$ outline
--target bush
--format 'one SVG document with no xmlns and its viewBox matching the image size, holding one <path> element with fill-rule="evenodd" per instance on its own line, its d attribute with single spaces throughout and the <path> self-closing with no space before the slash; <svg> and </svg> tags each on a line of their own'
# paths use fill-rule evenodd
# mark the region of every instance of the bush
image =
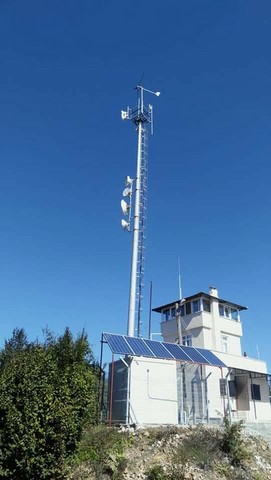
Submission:
<svg viewBox="0 0 271 480">
<path fill-rule="evenodd" d="M 150 480 L 165 480 L 166 478 L 166 476 L 163 469 L 161 465 L 154 465 L 147 473 L 147 479 Z"/>
<path fill-rule="evenodd" d="M 47 331 L 44 343 L 27 341 L 26 335 L 23 330 L 15 330 L 11 339 L 6 342 L 0 356 L 0 478 L 16 480 L 37 480 L 62 479 L 65 475 L 66 460 L 75 450 L 86 421 L 95 420 L 96 410 L 97 370 L 93 364 L 93 359 L 86 336 L 84 331 L 75 341 L 67 328 L 63 335 L 57 338 Z"/>
<path fill-rule="evenodd" d="M 194 463 L 201 468 L 208 468 L 214 464 L 221 456 L 221 452 L 219 448 L 219 430 L 211 429 L 199 425 L 191 431 L 189 436 L 183 439 L 182 443 L 179 444 L 174 455 L 174 462 L 183 465 L 187 463 Z"/>
<path fill-rule="evenodd" d="M 230 460 L 233 465 L 240 465 L 242 461 L 246 459 L 248 455 L 244 442 L 242 434 L 243 429 L 244 425 L 242 421 L 230 424 L 229 420 L 225 417 L 223 425 L 223 434 L 220 446 L 223 452 L 227 454 Z"/>
<path fill-rule="evenodd" d="M 126 447 L 130 444 L 131 440 L 128 433 L 124 433 L 120 432 L 113 427 L 107 427 L 103 425 L 95 426 L 90 425 L 85 430 L 76 455 L 74 458 L 74 462 L 79 465 L 85 462 L 92 466 L 97 477 L 107 474 L 112 478 L 119 478 L 121 475 L 127 464 L 124 454 Z"/>
</svg>

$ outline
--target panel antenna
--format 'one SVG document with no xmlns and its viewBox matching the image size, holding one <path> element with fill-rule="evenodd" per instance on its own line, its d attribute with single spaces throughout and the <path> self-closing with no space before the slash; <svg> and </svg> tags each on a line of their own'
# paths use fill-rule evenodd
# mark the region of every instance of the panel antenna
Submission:
<svg viewBox="0 0 271 480">
<path fill-rule="evenodd" d="M 130 204 L 121 202 L 122 213 L 125 215 L 129 214 L 128 225 L 125 229 L 133 232 L 132 257 L 131 265 L 130 282 L 129 307 L 127 331 L 128 336 L 140 336 L 143 293 L 143 289 L 145 257 L 146 224 L 147 204 L 147 184 L 148 162 L 148 131 L 150 126 L 152 134 L 153 130 L 153 109 L 152 105 L 144 106 L 144 91 L 159 97 L 160 93 L 145 88 L 141 85 L 137 85 L 137 105 L 132 108 L 127 107 L 127 110 L 121 110 L 121 118 L 124 120 L 130 120 L 135 124 L 137 133 L 137 152 L 136 177 L 134 181 L 128 175 L 125 180 L 125 188 L 122 196 L 130 198 Z M 135 182 L 135 198 L 132 219 L 132 203 L 133 185 Z M 135 323 L 137 319 L 137 326 L 135 330 Z M 122 220 L 122 226 L 124 227 L 123 223 L 126 220 Z"/>
</svg>

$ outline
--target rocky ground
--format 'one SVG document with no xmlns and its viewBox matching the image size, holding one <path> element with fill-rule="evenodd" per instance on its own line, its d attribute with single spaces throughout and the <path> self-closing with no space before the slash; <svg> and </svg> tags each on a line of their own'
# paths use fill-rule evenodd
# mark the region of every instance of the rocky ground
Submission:
<svg viewBox="0 0 271 480">
<path fill-rule="evenodd" d="M 121 480 L 234 480 L 271 480 L 271 452 L 269 443 L 260 437 L 255 437 L 231 430 L 226 433 L 220 428 L 198 426 L 196 427 L 175 427 L 132 429 L 127 433 L 124 428 L 117 431 L 121 439 L 124 435 L 125 441 L 124 448 L 112 448 L 101 462 L 97 456 L 97 461 L 91 464 L 87 460 L 75 469 L 70 477 L 71 480 L 104 480 L 108 479 Z"/>
</svg>

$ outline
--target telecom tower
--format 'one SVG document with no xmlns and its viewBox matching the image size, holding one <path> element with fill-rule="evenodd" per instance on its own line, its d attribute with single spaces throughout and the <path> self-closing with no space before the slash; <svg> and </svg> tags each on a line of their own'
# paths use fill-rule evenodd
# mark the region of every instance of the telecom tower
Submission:
<svg viewBox="0 0 271 480">
<path fill-rule="evenodd" d="M 126 187 L 122 195 L 129 198 L 129 204 L 122 200 L 121 207 L 124 215 L 129 215 L 128 222 L 122 219 L 122 225 L 124 229 L 133 232 L 132 256 L 131 264 L 130 283 L 129 306 L 127 332 L 127 336 L 134 336 L 135 332 L 135 323 L 137 321 L 136 336 L 140 336 L 142 306 L 143 292 L 144 271 L 145 255 L 145 245 L 147 186 L 148 160 L 148 136 L 149 126 L 151 130 L 153 134 L 153 108 L 150 104 L 146 107 L 144 104 L 144 91 L 159 96 L 161 92 L 154 92 L 137 85 L 136 90 L 137 90 L 138 100 L 137 106 L 133 107 L 121 112 L 121 116 L 123 120 L 131 120 L 136 126 L 138 139 L 136 177 L 134 180 L 126 176 Z M 133 221 L 131 221 L 132 215 L 132 196 L 134 192 L 134 210 Z"/>
</svg>

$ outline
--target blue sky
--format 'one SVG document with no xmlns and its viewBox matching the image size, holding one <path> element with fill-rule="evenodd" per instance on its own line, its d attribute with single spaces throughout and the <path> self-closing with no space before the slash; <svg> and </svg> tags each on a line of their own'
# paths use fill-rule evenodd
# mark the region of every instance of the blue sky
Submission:
<svg viewBox="0 0 271 480">
<path fill-rule="evenodd" d="M 270 242 L 271 66 L 271 5 L 269 0 L 255 0 L 142 2 L 95 0 L 39 0 L 0 0 L 0 166 L 0 293 L 1 342 L 10 336 L 14 327 L 24 327 L 31 339 L 39 336 L 46 325 L 58 334 L 68 325 L 75 334 L 85 327 L 97 356 L 101 331 L 126 333 L 131 240 L 120 228 L 120 203 L 124 175 L 135 175 L 136 135 L 132 125 L 121 121 L 120 110 L 136 102 L 134 87 L 144 73 L 145 87 L 163 92 L 160 98 L 152 98 L 155 110 L 155 134 L 150 140 L 147 264 L 143 334 L 147 332 L 149 281 L 153 280 L 153 306 L 167 303 L 178 298 L 178 278 L 177 257 L 181 259 L 184 296 L 207 290 L 209 285 L 217 286 L 222 297 L 250 307 L 242 316 L 244 329 L 243 350 L 255 357 L 257 344 L 261 357 L 271 364 L 270 343 Z M 159 317 L 153 315 L 154 330 L 159 330 Z"/>
</svg>

